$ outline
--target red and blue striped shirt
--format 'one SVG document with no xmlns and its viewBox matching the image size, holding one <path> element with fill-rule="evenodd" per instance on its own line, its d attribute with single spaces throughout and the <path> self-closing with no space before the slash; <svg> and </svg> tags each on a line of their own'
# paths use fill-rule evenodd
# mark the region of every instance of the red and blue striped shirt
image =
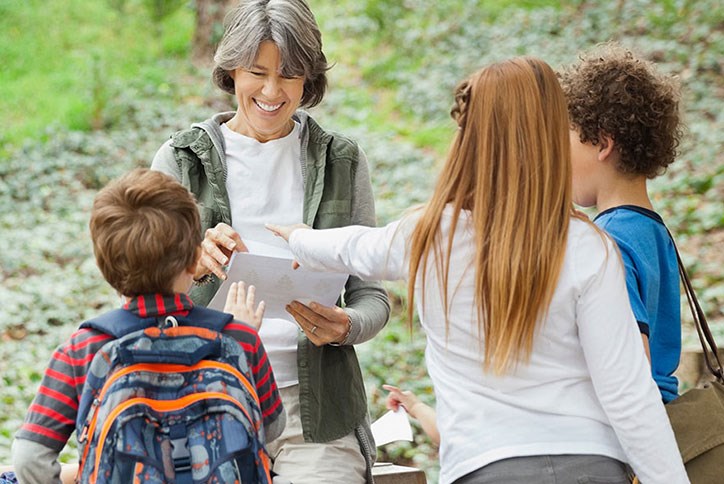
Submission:
<svg viewBox="0 0 724 484">
<path fill-rule="evenodd" d="M 88 370 L 95 354 L 114 337 L 92 329 L 79 329 L 72 334 L 69 339 L 55 350 L 21 428 L 16 434 L 16 438 L 31 440 L 60 452 L 74 430 L 80 399 Z M 264 426 L 268 427 L 282 414 L 283 408 L 269 360 L 256 330 L 244 323 L 234 320 L 224 328 L 223 333 L 235 339 L 246 353 L 248 364 L 254 378 L 262 412 Z M 123 308 L 141 317 L 186 316 L 193 306 L 191 299 L 185 294 L 164 295 L 152 294 L 139 296 L 127 301 Z"/>
</svg>

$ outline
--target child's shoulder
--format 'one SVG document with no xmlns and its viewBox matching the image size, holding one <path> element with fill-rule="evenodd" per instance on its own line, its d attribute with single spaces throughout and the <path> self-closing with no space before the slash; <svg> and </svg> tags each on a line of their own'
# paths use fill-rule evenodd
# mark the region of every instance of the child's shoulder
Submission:
<svg viewBox="0 0 724 484">
<path fill-rule="evenodd" d="M 647 239 L 657 239 L 667 234 L 667 230 L 660 215 L 652 210 L 637 206 L 631 205 L 623 205 L 603 211 L 594 218 L 594 223 L 608 233 L 618 242 L 629 240 L 636 240 L 643 241 Z"/>
<path fill-rule="evenodd" d="M 106 344 L 114 339 L 114 337 L 92 328 L 80 328 L 75 331 L 62 343 L 56 348 L 52 355 L 48 364 L 48 369 L 55 371 L 59 374 L 71 375 L 83 375 L 87 372 L 89 367 L 95 356 Z"/>
<path fill-rule="evenodd" d="M 94 328 L 86 327 L 78 327 L 61 346 L 67 352 L 75 352 L 94 353 L 98 351 L 102 346 L 115 338 L 111 335 Z"/>
<path fill-rule="evenodd" d="M 599 226 L 603 223 L 611 223 L 612 220 L 618 223 L 640 223 L 644 221 L 651 223 L 663 224 L 663 219 L 658 213 L 650 209 L 635 205 L 620 205 L 605 210 L 601 212 L 594 218 L 594 222 Z"/>
<path fill-rule="evenodd" d="M 233 319 L 224 327 L 223 332 L 226 335 L 231 337 L 241 344 L 246 350 L 248 345 L 254 348 L 257 348 L 261 341 L 258 333 L 256 329 L 247 323 L 234 319 Z"/>
<path fill-rule="evenodd" d="M 586 217 L 584 216 L 575 216 L 570 218 L 569 233 L 569 244 L 579 244 L 583 241 L 584 244 L 589 244 L 593 241 L 597 241 L 596 245 L 601 245 L 602 249 L 606 243 L 604 235 L 603 238 L 600 228 Z"/>
<path fill-rule="evenodd" d="M 605 261 L 614 246 L 611 238 L 607 236 L 605 232 L 600 229 L 589 220 L 577 217 L 572 217 L 569 227 L 566 256 L 567 263 L 576 267 L 576 273 L 582 273 L 589 272 L 595 273 Z"/>
</svg>

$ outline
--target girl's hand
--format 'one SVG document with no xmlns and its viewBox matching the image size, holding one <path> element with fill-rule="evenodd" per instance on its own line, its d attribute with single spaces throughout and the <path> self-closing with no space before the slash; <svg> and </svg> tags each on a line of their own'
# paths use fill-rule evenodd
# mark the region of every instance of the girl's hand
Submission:
<svg viewBox="0 0 724 484">
<path fill-rule="evenodd" d="M 255 309 L 255 287 L 251 284 L 247 289 L 244 282 L 233 282 L 230 286 L 226 301 L 224 308 L 224 312 L 233 314 L 235 319 L 246 323 L 252 326 L 257 330 L 260 328 L 262 321 L 265 308 L 265 304 L 262 300 Z"/>
<path fill-rule="evenodd" d="M 392 385 L 384 384 L 383 388 L 389 392 L 386 402 L 386 407 L 391 410 L 397 411 L 401 404 L 412 417 L 417 418 L 415 414 L 415 406 L 421 402 L 413 392 L 409 391 L 404 391 Z"/>
<path fill-rule="evenodd" d="M 437 445 L 440 445 L 440 436 L 436 422 L 436 415 L 434 409 L 421 401 L 417 397 L 412 391 L 403 391 L 394 386 L 384 384 L 383 388 L 390 392 L 387 397 L 387 408 L 396 411 L 400 405 L 404 407 L 409 415 L 418 420 L 424 432 L 430 437 L 431 441 Z"/>
<path fill-rule="evenodd" d="M 292 232 L 299 229 L 312 229 L 308 225 L 299 223 L 301 224 L 289 225 L 285 225 L 265 224 L 265 227 L 276 235 L 282 238 L 288 242 Z"/>
</svg>

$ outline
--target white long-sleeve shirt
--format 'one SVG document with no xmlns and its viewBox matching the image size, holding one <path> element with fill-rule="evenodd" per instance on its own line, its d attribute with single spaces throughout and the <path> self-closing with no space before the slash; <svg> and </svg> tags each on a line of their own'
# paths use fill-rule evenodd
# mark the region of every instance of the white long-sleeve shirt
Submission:
<svg viewBox="0 0 724 484">
<path fill-rule="evenodd" d="M 286 250 L 283 241 L 264 228 L 264 221 L 276 220 L 284 224 L 302 223 L 302 213 L 304 188 L 301 164 L 300 126 L 295 121 L 293 129 L 287 136 L 262 143 L 255 139 L 235 132 L 224 123 L 219 126 L 224 138 L 227 172 L 226 183 L 233 227 L 240 235 L 250 252 L 261 255 L 278 255 Z M 299 328 L 290 314 L 287 318 L 265 318 L 259 330 L 279 388 L 287 387 L 298 384 L 297 351 Z"/>
<path fill-rule="evenodd" d="M 429 263 L 424 295 L 418 282 L 415 287 L 416 308 L 428 340 L 425 357 L 437 400 L 437 422 L 441 437 L 440 452 L 440 483 L 448 483 L 490 463 L 510 457 L 553 454 L 592 454 L 608 456 L 629 463 L 642 483 L 689 483 L 658 390 L 653 380 L 627 296 L 623 268 L 613 242 L 604 238 L 589 224 L 572 217 L 560 278 L 544 320 L 539 321 L 530 360 L 501 376 L 483 370 L 483 335 L 478 334 L 477 311 L 474 304 L 474 235 L 468 212 L 462 212 L 456 229 L 451 254 L 449 278 L 450 295 L 449 332 L 446 336 L 441 294 L 433 263 Z M 416 221 L 414 214 L 380 229 L 355 226 L 329 230 L 296 230 L 290 238 L 290 248 L 302 266 L 311 270 L 344 272 L 372 280 L 408 278 L 407 241 Z M 453 210 L 448 206 L 441 221 L 442 239 L 446 245 Z"/>
</svg>

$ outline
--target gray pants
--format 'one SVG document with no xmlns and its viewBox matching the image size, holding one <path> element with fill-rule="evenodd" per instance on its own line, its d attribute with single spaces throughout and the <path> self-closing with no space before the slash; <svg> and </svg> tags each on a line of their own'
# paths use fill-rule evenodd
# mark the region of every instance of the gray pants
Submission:
<svg viewBox="0 0 724 484">
<path fill-rule="evenodd" d="M 454 484 L 532 484 L 631 484 L 631 474 L 628 467 L 618 460 L 608 457 L 596 455 L 546 455 L 504 459 L 485 466 L 456 480 Z"/>
</svg>

